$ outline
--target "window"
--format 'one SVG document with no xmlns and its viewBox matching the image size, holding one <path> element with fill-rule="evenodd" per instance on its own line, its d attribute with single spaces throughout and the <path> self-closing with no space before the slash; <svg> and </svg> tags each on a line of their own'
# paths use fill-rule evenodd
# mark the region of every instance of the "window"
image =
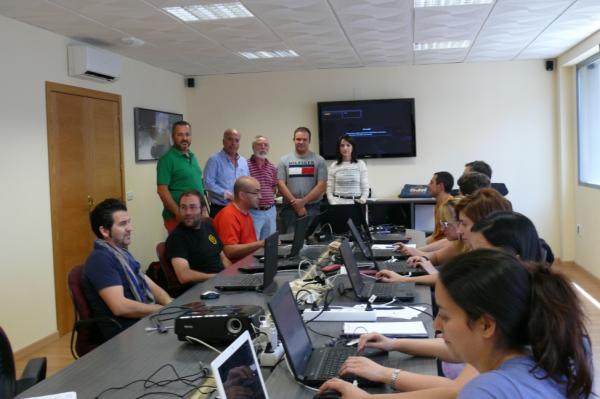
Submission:
<svg viewBox="0 0 600 399">
<path fill-rule="evenodd" d="M 578 153 L 579 181 L 580 185 L 594 186 L 600 189 L 600 55 L 596 55 L 584 61 L 577 66 L 577 107 L 578 129 Z"/>
</svg>

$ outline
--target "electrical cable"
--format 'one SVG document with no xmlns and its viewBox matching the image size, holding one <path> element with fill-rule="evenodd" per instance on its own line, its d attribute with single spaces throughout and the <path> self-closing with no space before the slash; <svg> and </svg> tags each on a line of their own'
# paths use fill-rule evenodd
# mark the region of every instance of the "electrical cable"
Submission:
<svg viewBox="0 0 600 399">
<path fill-rule="evenodd" d="M 189 336 L 185 336 L 185 339 L 189 341 L 188 342 L 192 341 L 193 342 L 199 343 L 214 351 L 219 354 L 223 353 L 222 352 L 212 346 L 201 340 L 197 338 Z"/>
</svg>

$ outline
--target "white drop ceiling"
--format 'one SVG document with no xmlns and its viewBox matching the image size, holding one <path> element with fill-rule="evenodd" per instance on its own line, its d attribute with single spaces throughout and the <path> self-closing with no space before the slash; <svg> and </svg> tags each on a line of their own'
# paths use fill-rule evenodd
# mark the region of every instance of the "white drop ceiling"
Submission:
<svg viewBox="0 0 600 399">
<path fill-rule="evenodd" d="M 183 22 L 163 11 L 163 7 L 213 3 L 205 0 L 0 0 L 0 14 L 186 76 L 274 71 L 448 63 L 454 63 L 555 58 L 600 28 L 600 0 L 496 0 L 490 4 L 462 6 L 414 8 L 412 0 L 240 0 L 256 17 L 213 21 Z M 294 58 L 246 60 L 237 52 L 292 49 L 300 55 Z M 472 45 L 463 49 L 413 51 L 413 43 L 469 40 Z M 122 42 L 122 38 L 132 36 L 146 41 L 142 47 L 131 47 Z"/>
</svg>

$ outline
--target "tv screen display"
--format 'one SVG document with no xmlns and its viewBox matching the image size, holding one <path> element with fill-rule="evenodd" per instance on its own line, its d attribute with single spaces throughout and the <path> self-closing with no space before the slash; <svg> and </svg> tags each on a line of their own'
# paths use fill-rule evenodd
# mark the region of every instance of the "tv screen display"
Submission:
<svg viewBox="0 0 600 399">
<path fill-rule="evenodd" d="M 319 144 L 320 154 L 326 159 L 336 159 L 337 139 L 344 134 L 353 138 L 356 144 L 358 158 L 411 157 L 416 156 L 415 119 L 414 114 L 414 99 L 385 99 L 379 100 L 342 101 L 334 102 L 318 102 L 319 133 Z"/>
</svg>

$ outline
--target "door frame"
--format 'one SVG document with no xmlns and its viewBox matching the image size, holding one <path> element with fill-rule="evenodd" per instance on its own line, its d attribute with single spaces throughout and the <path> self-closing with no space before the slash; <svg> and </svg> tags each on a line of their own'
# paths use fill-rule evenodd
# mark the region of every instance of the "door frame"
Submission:
<svg viewBox="0 0 600 399">
<path fill-rule="evenodd" d="M 50 95 L 53 93 L 59 93 L 103 100 L 117 102 L 118 132 L 117 132 L 120 145 L 120 168 L 122 201 L 125 196 L 124 173 L 124 157 L 123 140 L 122 117 L 122 103 L 120 95 L 111 93 L 94 90 L 47 81 L 45 83 L 48 157 L 50 200 L 52 235 L 54 288 L 55 294 L 55 305 L 57 329 L 60 335 L 66 334 L 71 331 L 72 326 L 65 325 L 67 317 L 60 308 L 60 304 L 64 302 L 64 296 L 69 296 L 68 289 L 64 291 L 59 289 L 58 282 L 63 278 L 66 282 L 67 276 L 61 276 L 56 266 L 61 258 L 60 246 L 56 244 L 60 238 L 57 231 L 54 228 L 57 224 L 59 201 L 59 195 L 56 191 L 54 183 L 57 178 L 53 162 L 58 154 L 57 150 L 53 145 L 53 141 L 49 138 L 56 133 L 53 128 L 55 116 L 50 106 Z M 72 267 L 77 265 L 69 265 Z"/>
</svg>

